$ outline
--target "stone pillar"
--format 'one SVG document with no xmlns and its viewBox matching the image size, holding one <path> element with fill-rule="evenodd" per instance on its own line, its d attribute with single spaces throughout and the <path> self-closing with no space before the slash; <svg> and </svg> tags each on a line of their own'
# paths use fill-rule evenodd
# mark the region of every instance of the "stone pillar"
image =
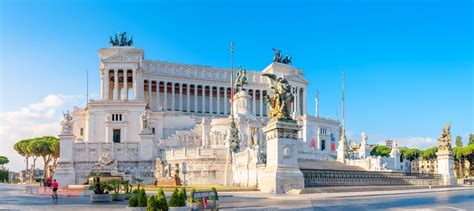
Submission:
<svg viewBox="0 0 474 211">
<path fill-rule="evenodd" d="M 440 185 L 449 186 L 457 185 L 456 184 L 457 182 L 454 173 L 454 164 L 453 153 L 450 149 L 449 151 L 440 151 L 436 153 L 437 155 L 438 174 L 442 175 L 442 180 Z"/>
<path fill-rule="evenodd" d="M 263 92 L 264 91 L 260 90 L 260 116 L 263 117 L 264 116 L 263 111 Z"/>
<path fill-rule="evenodd" d="M 161 111 L 160 104 L 160 81 L 156 81 L 156 109 L 157 111 Z"/>
<path fill-rule="evenodd" d="M 106 100 L 110 100 L 110 93 L 109 95 L 110 89 L 110 81 L 109 70 L 107 69 L 105 69 L 104 74 L 104 98 L 102 99 Z"/>
<path fill-rule="evenodd" d="M 206 110 L 205 107 L 205 86 L 202 86 L 202 113 L 204 114 Z"/>
<path fill-rule="evenodd" d="M 153 143 L 153 139 L 154 135 L 151 133 L 141 133 L 139 134 L 140 142 L 140 148 L 139 146 L 140 153 L 139 151 L 140 159 L 143 160 L 153 160 L 153 150 L 154 148 Z"/>
<path fill-rule="evenodd" d="M 197 113 L 198 113 L 198 104 L 197 106 L 198 100 L 198 87 L 195 83 L 194 88 L 194 112 Z"/>
<path fill-rule="evenodd" d="M 172 93 L 172 106 L 171 104 L 172 111 L 175 111 L 176 110 L 175 95 L 175 82 L 173 82 L 171 83 L 172 87 L 172 91 L 171 89 Z"/>
<path fill-rule="evenodd" d="M 224 87 L 224 115 L 227 115 L 228 112 L 227 111 L 228 104 L 229 104 L 227 96 L 227 89 L 228 88 Z"/>
<path fill-rule="evenodd" d="M 233 99 L 234 103 L 234 109 L 233 107 L 234 114 L 251 115 L 253 115 L 250 106 L 251 96 L 249 95 L 244 91 L 239 91 L 239 92 L 235 94 Z"/>
<path fill-rule="evenodd" d="M 137 95 L 138 95 L 137 77 L 137 71 L 138 70 L 134 69 L 132 71 L 132 83 L 134 94 L 134 100 L 135 100 L 139 99 Z"/>
<path fill-rule="evenodd" d="M 286 193 L 290 191 L 298 192 L 304 188 L 304 177 L 297 164 L 297 148 L 298 144 L 297 135 L 301 127 L 297 125 L 296 121 L 292 121 L 270 120 L 263 130 L 266 135 L 267 147 L 267 162 L 262 179 L 258 184 L 261 191 L 269 193 Z"/>
<path fill-rule="evenodd" d="M 256 108 L 256 92 L 255 88 L 252 92 L 252 106 L 253 106 L 252 110 L 255 115 L 257 113 Z"/>
<path fill-rule="evenodd" d="M 214 105 L 213 100 L 213 88 L 214 87 L 210 86 L 209 93 L 210 96 L 209 101 L 209 108 L 210 106 L 209 111 L 210 112 L 208 113 L 213 114 L 213 103 Z"/>
<path fill-rule="evenodd" d="M 167 103 L 168 98 L 167 87 L 168 82 L 164 82 L 164 94 L 163 107 L 164 111 L 167 111 L 168 104 Z"/>
<path fill-rule="evenodd" d="M 150 109 L 151 109 L 153 104 L 152 97 L 152 82 L 149 78 L 148 80 L 148 104 Z"/>
<path fill-rule="evenodd" d="M 302 95 L 303 101 L 303 112 L 302 110 L 303 115 L 307 114 L 307 97 L 306 90 L 304 89 L 302 89 L 302 93 L 303 97 Z"/>
<path fill-rule="evenodd" d="M 71 134 L 63 134 L 59 135 L 60 143 L 60 156 L 57 162 L 57 169 L 54 175 L 54 179 L 56 179 L 60 187 L 65 187 L 69 185 L 73 185 L 76 184 L 75 177 L 75 172 L 73 164 L 73 140 L 76 138 Z"/>
<path fill-rule="evenodd" d="M 125 91 L 125 100 L 128 100 L 128 78 L 127 76 L 128 70 L 124 70 L 124 77 L 123 82 L 124 86 L 123 84 Z"/>
<path fill-rule="evenodd" d="M 187 112 L 190 112 L 190 85 L 188 82 L 186 85 L 186 109 Z"/>
<path fill-rule="evenodd" d="M 179 104 L 178 111 L 182 111 L 183 104 L 182 99 L 182 83 L 179 83 Z"/>
<path fill-rule="evenodd" d="M 217 87 L 216 92 L 217 90 L 217 104 L 216 102 L 217 108 L 217 115 L 220 115 L 221 108 L 220 93 L 220 87 Z"/>
<path fill-rule="evenodd" d="M 118 100 L 118 70 L 116 69 L 114 69 L 114 83 L 113 96 L 113 100 Z"/>
</svg>

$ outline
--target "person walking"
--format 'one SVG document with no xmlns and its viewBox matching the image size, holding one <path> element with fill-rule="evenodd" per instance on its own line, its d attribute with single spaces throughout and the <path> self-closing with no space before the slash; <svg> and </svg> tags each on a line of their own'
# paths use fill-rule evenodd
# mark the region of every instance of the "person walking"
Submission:
<svg viewBox="0 0 474 211">
<path fill-rule="evenodd" d="M 53 192 L 52 197 L 53 197 L 53 201 L 57 201 L 56 202 L 58 201 L 57 189 L 58 191 L 59 185 L 56 180 L 57 179 L 54 179 L 51 185 L 52 187 Z"/>
</svg>

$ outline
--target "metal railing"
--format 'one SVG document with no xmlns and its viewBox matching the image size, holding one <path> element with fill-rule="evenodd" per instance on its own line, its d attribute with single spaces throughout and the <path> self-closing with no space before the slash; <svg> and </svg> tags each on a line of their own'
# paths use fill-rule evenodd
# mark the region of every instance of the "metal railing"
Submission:
<svg viewBox="0 0 474 211">
<path fill-rule="evenodd" d="M 360 171 L 334 170 L 304 169 L 299 169 L 303 172 L 304 178 L 304 183 L 306 188 L 323 187 L 343 187 L 366 186 L 382 186 L 405 185 L 439 185 L 441 180 L 441 175 L 435 174 L 401 173 L 403 172 L 382 172 Z"/>
</svg>

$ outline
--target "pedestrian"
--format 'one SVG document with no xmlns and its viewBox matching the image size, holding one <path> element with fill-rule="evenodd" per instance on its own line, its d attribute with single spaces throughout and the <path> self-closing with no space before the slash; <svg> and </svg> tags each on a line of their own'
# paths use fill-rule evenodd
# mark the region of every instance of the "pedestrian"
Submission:
<svg viewBox="0 0 474 211">
<path fill-rule="evenodd" d="M 57 201 L 58 199 L 57 191 L 59 187 L 58 182 L 57 184 L 56 179 L 54 179 L 51 185 L 53 190 L 53 192 L 52 196 L 54 201 Z"/>
</svg>

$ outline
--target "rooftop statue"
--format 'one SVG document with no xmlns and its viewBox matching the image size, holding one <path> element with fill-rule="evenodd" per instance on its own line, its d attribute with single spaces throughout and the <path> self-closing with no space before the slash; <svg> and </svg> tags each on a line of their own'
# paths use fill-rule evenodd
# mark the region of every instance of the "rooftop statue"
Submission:
<svg viewBox="0 0 474 211">
<path fill-rule="evenodd" d="M 239 70 L 237 71 L 236 86 L 238 90 L 238 91 L 242 91 L 244 86 L 248 84 L 248 81 L 246 75 L 246 70 L 241 67 L 243 66 L 239 65 Z"/>
<path fill-rule="evenodd" d="M 61 126 L 62 130 L 61 129 L 61 134 L 72 134 L 72 126 L 73 118 L 69 111 L 65 112 L 67 113 L 63 113 L 64 120 L 61 122 Z"/>
<path fill-rule="evenodd" d="M 451 123 L 449 123 L 443 127 L 442 131 L 441 136 L 438 140 L 438 151 L 451 151 L 451 135 L 450 131 Z"/>
<path fill-rule="evenodd" d="M 285 120 L 292 120 L 290 112 L 291 110 L 291 105 L 294 99 L 293 93 L 291 92 L 292 88 L 288 81 L 282 77 L 278 78 L 273 74 L 264 73 L 263 76 L 268 77 L 271 81 L 271 87 L 270 85 L 271 90 L 270 94 L 265 96 L 265 101 L 270 105 L 269 115 L 270 119 Z"/>
<path fill-rule="evenodd" d="M 286 64 L 290 64 L 292 59 L 292 57 L 287 54 L 286 53 L 286 57 L 283 58 L 281 51 L 282 50 L 280 50 L 273 48 L 272 49 L 274 52 L 273 62 L 276 62 Z"/>
<path fill-rule="evenodd" d="M 110 41 L 108 42 L 113 46 L 131 46 L 133 43 L 133 37 L 130 37 L 130 38 L 128 41 L 126 35 L 127 32 L 122 32 L 124 33 L 119 33 L 115 34 L 115 39 L 112 39 L 112 37 L 109 37 Z M 120 39 L 118 38 L 119 36 L 120 38 Z"/>
</svg>

